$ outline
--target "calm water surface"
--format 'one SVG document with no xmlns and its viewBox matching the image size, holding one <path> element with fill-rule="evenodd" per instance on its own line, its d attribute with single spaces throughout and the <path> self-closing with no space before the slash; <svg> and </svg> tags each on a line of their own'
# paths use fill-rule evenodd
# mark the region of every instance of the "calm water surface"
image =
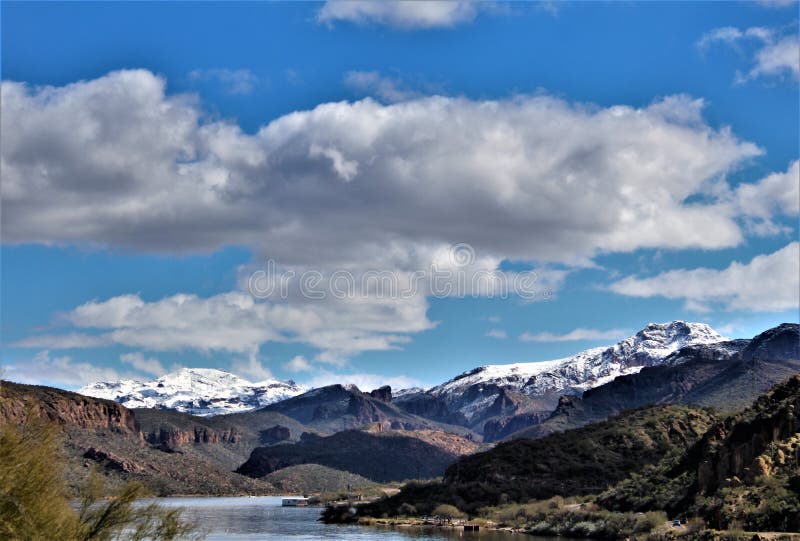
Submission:
<svg viewBox="0 0 800 541">
<path fill-rule="evenodd" d="M 495 532 L 471 532 L 413 529 L 407 530 L 374 528 L 357 526 L 326 525 L 317 521 L 321 508 L 282 508 L 280 497 L 233 497 L 229 498 L 161 498 L 156 501 L 164 506 L 184 508 L 184 517 L 199 524 L 207 534 L 208 541 L 234 540 L 287 539 L 293 541 L 338 539 L 358 541 L 405 541 L 409 540 L 424 541 L 435 541 L 459 539 L 479 541 L 533 541 L 546 539 L 529 536 Z"/>
</svg>

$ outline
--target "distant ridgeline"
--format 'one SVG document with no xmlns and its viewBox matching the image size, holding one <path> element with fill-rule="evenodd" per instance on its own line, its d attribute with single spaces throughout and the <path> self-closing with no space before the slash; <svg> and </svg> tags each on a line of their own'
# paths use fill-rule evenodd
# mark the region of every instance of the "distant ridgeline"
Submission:
<svg viewBox="0 0 800 541">
<path fill-rule="evenodd" d="M 352 386 L 336 385 L 307 391 L 277 383 L 255 385 L 217 371 L 190 370 L 165 377 L 157 408 L 130 409 L 116 402 L 51 388 L 3 382 L 0 392 L 0 422 L 24 424 L 29 415 L 45 416 L 62 427 L 69 483 L 77 487 L 91 466 L 97 466 L 112 480 L 141 479 L 159 495 L 265 493 L 279 491 L 269 480 L 313 490 L 314 472 L 325 472 L 326 488 L 349 475 L 380 482 L 445 476 L 438 487 L 409 486 L 401 497 L 428 502 L 430 490 L 440 491 L 442 501 L 470 511 L 480 505 L 556 495 L 596 494 L 627 478 L 632 468 L 656 467 L 665 455 L 676 456 L 701 442 L 708 428 L 731 412 L 740 411 L 768 389 L 800 371 L 798 324 L 783 324 L 748 340 L 726 341 L 706 325 L 681 322 L 651 325 L 614 346 L 589 350 L 557 361 L 478 367 L 430 390 L 410 389 L 394 393 L 387 387 L 366 393 Z M 200 417 L 167 408 L 169 404 L 191 407 L 239 409 L 239 413 Z M 169 393 L 200 377 L 203 398 L 174 400 Z M 636 508 L 637 503 L 611 494 L 607 500 L 620 508 Z M 130 382 L 89 387 L 128 390 L 140 388 Z M 679 509 L 678 504 L 665 499 L 664 508 Z M 506 440 L 490 451 L 488 442 Z M 272 400 L 285 391 L 292 396 Z M 259 400 L 269 404 L 251 408 Z"/>
</svg>

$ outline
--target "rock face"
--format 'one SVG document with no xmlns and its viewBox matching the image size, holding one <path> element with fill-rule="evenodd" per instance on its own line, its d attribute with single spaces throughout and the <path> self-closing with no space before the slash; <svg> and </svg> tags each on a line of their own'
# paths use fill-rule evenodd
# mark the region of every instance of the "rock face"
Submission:
<svg viewBox="0 0 800 541">
<path fill-rule="evenodd" d="M 742 358 L 747 361 L 757 360 L 786 359 L 800 359 L 800 324 L 785 323 L 768 330 L 755 337 L 745 349 L 742 354 Z"/>
<path fill-rule="evenodd" d="M 796 437 L 800 430 L 800 374 L 775 387 L 759 399 L 752 409 L 738 416 L 733 416 L 713 427 L 687 455 L 684 467 L 696 469 L 698 493 L 705 495 L 711 495 L 719 488 L 728 484 L 733 477 L 750 480 L 758 474 L 768 474 L 770 466 L 762 455 L 771 443 Z"/>
<path fill-rule="evenodd" d="M 100 400 L 88 398 L 79 394 L 41 386 L 30 386 L 3 381 L 0 396 L 0 421 L 18 424 L 24 423 L 29 414 L 33 413 L 63 426 L 69 426 L 84 429 L 108 429 L 116 431 L 138 434 L 138 427 L 135 418 L 130 410 L 110 400 Z"/>
<path fill-rule="evenodd" d="M 227 430 L 213 430 L 206 427 L 195 426 L 188 430 L 178 430 L 166 428 L 162 428 L 148 432 L 143 434 L 144 439 L 149 443 L 156 445 L 163 443 L 173 448 L 188 444 L 234 444 L 238 442 L 240 437 L 236 429 L 232 428 Z"/>
<path fill-rule="evenodd" d="M 111 452 L 101 450 L 91 446 L 84 454 L 83 457 L 97 462 L 105 462 L 109 468 L 128 473 L 138 473 L 143 471 L 143 467 L 135 463 L 125 459 Z"/>
<path fill-rule="evenodd" d="M 372 390 L 369 394 L 374 398 L 383 402 L 388 403 L 392 402 L 392 391 L 391 387 L 387 385 L 388 386 L 383 386 L 377 389 Z"/>
<path fill-rule="evenodd" d="M 291 382 L 285 382 L 272 379 L 254 383 L 229 373 L 214 369 L 185 368 L 150 381 L 123 380 L 115 382 L 96 382 L 81 388 L 78 393 L 88 396 L 113 400 L 130 408 L 142 408 L 171 409 L 200 416 L 208 416 L 249 411 L 302 393 L 305 389 Z"/>
<path fill-rule="evenodd" d="M 291 432 L 289 428 L 281 425 L 276 425 L 276 426 L 260 431 L 260 443 L 268 445 L 290 440 L 291 438 Z"/>
<path fill-rule="evenodd" d="M 394 402 L 407 411 L 439 420 L 463 419 L 466 425 L 482 433 L 487 421 L 517 414 L 529 414 L 533 419 L 548 414 L 554 409 L 560 396 L 564 394 L 580 395 L 586 391 L 604 384 L 619 376 L 639 372 L 642 368 L 662 364 L 669 355 L 685 346 L 721 342 L 724 338 L 705 324 L 674 321 L 669 323 L 649 325 L 634 335 L 612 346 L 589 349 L 567 358 L 540 362 L 482 366 L 462 374 L 425 392 L 405 394 Z M 497 422 L 488 427 L 493 436 L 497 434 Z"/>
</svg>

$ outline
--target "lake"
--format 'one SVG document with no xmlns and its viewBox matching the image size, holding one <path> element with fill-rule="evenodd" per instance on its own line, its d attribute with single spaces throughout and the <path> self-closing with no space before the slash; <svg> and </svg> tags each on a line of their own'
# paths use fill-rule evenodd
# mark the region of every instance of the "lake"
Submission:
<svg viewBox="0 0 800 541">
<path fill-rule="evenodd" d="M 208 541 L 272 539 L 288 539 L 293 541 L 339 539 L 358 541 L 402 541 L 406 540 L 433 541 L 459 539 L 481 541 L 540 540 L 546 539 L 500 532 L 471 532 L 424 529 L 411 529 L 407 530 L 321 524 L 318 520 L 321 508 L 283 508 L 279 497 L 216 497 L 212 498 L 158 498 L 157 502 L 166 507 L 184 507 L 184 517 L 199 524 L 207 534 Z"/>
</svg>

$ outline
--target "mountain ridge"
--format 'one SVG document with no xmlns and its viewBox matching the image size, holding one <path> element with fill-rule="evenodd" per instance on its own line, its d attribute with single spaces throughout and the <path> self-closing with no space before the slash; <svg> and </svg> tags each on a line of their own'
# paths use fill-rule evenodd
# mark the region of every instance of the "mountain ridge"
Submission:
<svg viewBox="0 0 800 541">
<path fill-rule="evenodd" d="M 170 409 L 199 416 L 209 416 L 247 411 L 260 408 L 299 394 L 307 390 L 291 381 L 269 379 L 257 382 L 252 382 L 228 372 L 216 369 L 200 368 L 182 368 L 151 380 L 142 381 L 129 379 L 112 382 L 93 382 L 76 391 L 83 395 L 112 400 L 131 408 Z"/>
<path fill-rule="evenodd" d="M 579 396 L 589 389 L 598 387 L 618 377 L 635 373 L 646 367 L 660 364 L 671 354 L 688 345 L 710 344 L 724 341 L 723 337 L 706 324 L 677 320 L 666 323 L 651 323 L 635 334 L 613 345 L 588 349 L 564 358 L 547 361 L 481 366 L 465 372 L 422 393 L 405 393 L 397 402 L 400 407 L 418 415 L 445 420 L 460 419 L 473 430 L 483 434 L 487 422 L 516 414 L 530 414 L 535 417 L 549 414 L 557 405 L 561 395 L 570 394 Z"/>
</svg>

